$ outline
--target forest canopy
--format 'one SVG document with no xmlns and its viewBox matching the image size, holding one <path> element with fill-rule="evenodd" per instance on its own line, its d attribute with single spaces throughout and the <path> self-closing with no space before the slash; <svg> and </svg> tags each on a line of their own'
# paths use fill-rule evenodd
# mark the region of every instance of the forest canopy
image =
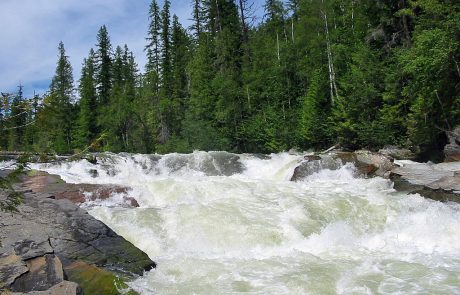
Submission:
<svg viewBox="0 0 460 295">
<path fill-rule="evenodd" d="M 255 23 L 251 0 L 193 0 L 192 27 L 184 28 L 170 9 L 170 0 L 165 0 L 162 6 L 153 0 L 149 8 L 149 26 L 146 30 L 145 51 L 148 63 L 140 70 L 128 45 L 112 46 L 108 29 L 104 24 L 96 34 L 97 44 L 82 62 L 82 71 L 76 80 L 63 43 L 58 44 L 56 70 L 48 92 L 42 96 L 24 97 L 22 85 L 16 93 L 2 93 L 0 103 L 0 149 L 39 152 L 70 153 L 84 150 L 146 153 L 189 152 L 197 149 L 266 153 L 291 149 L 318 149 L 337 144 L 350 149 L 382 147 L 386 145 L 417 147 L 424 151 L 438 150 L 445 142 L 445 132 L 460 124 L 460 4 L 457 0 L 292 0 L 286 2 L 271 0 L 265 1 L 263 21 Z"/>
</svg>

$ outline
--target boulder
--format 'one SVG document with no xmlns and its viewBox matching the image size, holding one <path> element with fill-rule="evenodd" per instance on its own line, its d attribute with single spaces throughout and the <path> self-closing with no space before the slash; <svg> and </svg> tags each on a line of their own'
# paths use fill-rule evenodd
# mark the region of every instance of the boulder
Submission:
<svg viewBox="0 0 460 295">
<path fill-rule="evenodd" d="M 291 177 L 291 181 L 297 181 L 305 178 L 306 177 L 323 169 L 336 170 L 346 164 L 352 164 L 356 169 L 357 174 L 367 176 L 372 176 L 389 177 L 389 173 L 395 166 L 392 159 L 390 157 L 376 153 L 372 153 L 367 151 L 347 152 L 342 152 L 341 151 L 323 155 L 306 155 L 303 160 L 294 170 L 293 176 Z"/>
<path fill-rule="evenodd" d="M 294 170 L 294 172 L 290 180 L 293 181 L 298 181 L 303 179 L 313 174 L 318 172 L 323 169 L 335 170 L 339 169 L 342 165 L 341 161 L 329 155 L 325 155 L 321 156 L 317 155 L 306 155 L 303 160 Z"/>
<path fill-rule="evenodd" d="M 55 285 L 64 281 L 64 275 L 62 265 L 58 257 L 52 254 L 46 254 L 46 255 L 27 260 L 26 263 L 28 270 L 25 274 L 17 278 L 11 286 L 11 290 L 17 292 L 40 291 L 47 290 Z"/>
<path fill-rule="evenodd" d="M 397 160 L 414 160 L 417 158 L 417 154 L 408 149 L 394 146 L 386 146 L 382 149 L 380 149 L 378 153 L 388 157 L 390 157 Z"/>
<path fill-rule="evenodd" d="M 11 286 L 16 279 L 26 273 L 28 270 L 26 263 L 22 260 L 20 256 L 16 254 L 12 250 L 9 252 L 5 252 L 0 255 L 0 292 L 3 288 Z"/>
<path fill-rule="evenodd" d="M 393 180 L 395 189 L 413 193 L 418 193 L 425 197 L 440 201 L 451 201 L 460 202 L 460 162 L 455 162 L 436 164 L 410 162 L 401 164 L 404 166 L 391 170 L 390 179 Z"/>
<path fill-rule="evenodd" d="M 98 274 L 109 274 L 113 277 L 120 277 L 120 280 L 131 279 L 155 267 L 155 263 L 144 253 L 68 199 L 57 199 L 61 192 L 67 192 L 75 189 L 74 185 L 67 185 L 58 177 L 41 174 L 44 185 L 37 182 L 19 184 L 15 188 L 24 192 L 24 203 L 18 207 L 19 212 L 15 214 L 0 212 L 0 236 L 1 240 L 0 257 L 0 282 L 0 290 L 11 288 L 16 292 L 45 291 L 62 281 L 64 277 L 70 277 L 67 273 L 68 267 L 78 261 L 102 271 L 93 273 L 96 280 Z M 85 281 L 76 281 L 85 290 Z M 111 293 L 96 293 L 100 294 L 113 294 Z M 78 276 L 72 277 L 78 279 Z"/>
<path fill-rule="evenodd" d="M 447 133 L 449 140 L 449 144 L 446 145 L 444 149 L 445 158 L 445 162 L 449 162 L 460 161 L 460 127 L 456 127 L 453 131 Z"/>
</svg>

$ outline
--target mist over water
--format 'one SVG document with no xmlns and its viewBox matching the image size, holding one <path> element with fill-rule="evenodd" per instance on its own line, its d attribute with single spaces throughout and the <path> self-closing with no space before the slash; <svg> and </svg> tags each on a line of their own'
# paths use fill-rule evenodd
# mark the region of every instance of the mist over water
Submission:
<svg viewBox="0 0 460 295">
<path fill-rule="evenodd" d="M 117 184 L 131 187 L 129 194 L 140 203 L 140 208 L 124 208 L 122 203 L 124 198 L 116 196 L 109 200 L 85 204 L 89 212 L 149 255 L 158 267 L 129 284 L 132 288 L 142 294 L 408 294 L 460 294 L 460 204 L 439 203 L 416 196 L 394 192 L 391 181 L 380 178 L 366 179 L 356 177 L 352 166 L 344 166 L 337 170 L 322 170 L 298 182 L 289 181 L 302 156 L 283 153 L 266 156 L 229 154 L 224 152 L 195 152 L 189 155 L 174 154 L 164 155 L 100 155 L 97 166 L 85 161 L 48 165 L 35 165 L 34 168 L 61 175 L 65 181 L 75 183 Z"/>
</svg>

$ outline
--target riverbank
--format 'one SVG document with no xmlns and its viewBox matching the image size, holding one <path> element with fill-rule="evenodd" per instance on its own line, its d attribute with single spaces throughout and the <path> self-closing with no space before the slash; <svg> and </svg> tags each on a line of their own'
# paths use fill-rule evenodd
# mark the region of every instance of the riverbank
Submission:
<svg viewBox="0 0 460 295">
<path fill-rule="evenodd" d="M 81 294 L 82 290 L 86 294 L 119 294 L 119 290 L 127 287 L 124 281 L 131 280 L 154 267 L 155 263 L 145 254 L 77 205 L 87 197 L 91 199 L 108 198 L 112 193 L 121 192 L 126 188 L 91 185 L 76 185 L 64 183 L 59 176 L 39 172 L 24 177 L 15 189 L 24 193 L 24 202 L 18 208 L 19 212 L 14 214 L 1 212 L 0 217 L 1 222 L 0 235 L 2 246 L 0 250 L 0 290 L 10 290 L 19 294 L 34 291 L 43 291 L 47 294 Z M 127 200 L 127 206 L 137 206 L 132 200 Z"/>
</svg>

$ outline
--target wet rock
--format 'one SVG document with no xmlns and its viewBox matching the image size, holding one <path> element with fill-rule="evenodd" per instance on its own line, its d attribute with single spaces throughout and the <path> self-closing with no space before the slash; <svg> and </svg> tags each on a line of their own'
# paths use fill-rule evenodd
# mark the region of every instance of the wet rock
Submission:
<svg viewBox="0 0 460 295">
<path fill-rule="evenodd" d="M 425 197 L 441 201 L 451 201 L 460 202 L 460 162 L 455 162 L 436 164 L 410 162 L 408 163 L 403 163 L 403 166 L 392 170 L 390 177 L 394 182 L 395 189 L 413 193 L 418 193 Z"/>
<path fill-rule="evenodd" d="M 55 285 L 64 281 L 64 275 L 61 262 L 60 262 L 59 258 L 52 254 L 46 254 L 46 255 L 27 260 L 26 263 L 28 270 L 25 274 L 17 278 L 11 286 L 11 290 L 17 292 L 42 291 L 47 290 Z"/>
<path fill-rule="evenodd" d="M 367 151 L 345 152 L 338 151 L 336 152 L 324 155 L 308 155 L 304 156 L 304 161 L 302 162 L 295 168 L 291 181 L 297 181 L 306 177 L 323 169 L 336 170 L 346 164 L 352 164 L 356 168 L 356 172 L 360 175 L 371 176 L 389 177 L 389 173 L 395 166 L 391 158 L 377 153 L 372 153 Z"/>
<path fill-rule="evenodd" d="M 82 287 L 84 294 L 120 294 L 119 289 L 125 289 L 128 287 L 119 276 L 115 276 L 114 274 L 108 271 L 81 261 L 77 261 L 69 265 L 64 269 L 69 279 L 73 281 L 79 282 Z"/>
<path fill-rule="evenodd" d="M 87 201 L 105 200 L 110 198 L 116 194 L 125 194 L 124 198 L 126 207 L 138 207 L 139 205 L 136 200 L 129 196 L 129 188 L 113 185 L 78 184 L 70 184 L 63 182 L 59 176 L 49 174 L 45 172 L 39 172 L 37 171 L 24 179 L 23 186 L 27 189 L 35 193 L 39 193 L 43 195 L 48 194 L 48 198 L 59 200 L 66 199 L 76 204 L 81 204 Z"/>
<path fill-rule="evenodd" d="M 460 161 L 460 127 L 456 127 L 452 132 L 448 132 L 449 144 L 446 145 L 444 149 L 445 158 L 445 162 L 449 162 Z"/>
<path fill-rule="evenodd" d="M 293 176 L 291 177 L 291 181 L 298 181 L 303 179 L 307 177 L 324 169 L 335 170 L 339 169 L 343 165 L 341 161 L 329 155 L 318 156 L 314 155 L 308 155 L 304 157 L 304 161 L 299 164 L 294 170 Z"/>
<path fill-rule="evenodd" d="M 91 169 L 88 171 L 92 178 L 97 178 L 99 175 L 98 171 L 95 169 Z"/>
</svg>

